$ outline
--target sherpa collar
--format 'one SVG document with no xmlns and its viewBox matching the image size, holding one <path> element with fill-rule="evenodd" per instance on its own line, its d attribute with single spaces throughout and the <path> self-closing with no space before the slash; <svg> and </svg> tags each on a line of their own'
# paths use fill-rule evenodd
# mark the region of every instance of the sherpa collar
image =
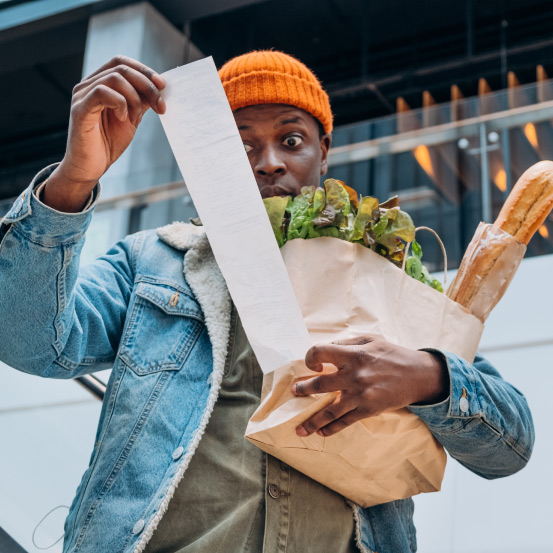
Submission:
<svg viewBox="0 0 553 553">
<path fill-rule="evenodd" d="M 212 346 L 213 370 L 209 380 L 211 387 L 207 404 L 194 438 L 183 457 L 155 516 L 150 522 L 135 547 L 132 553 L 142 553 L 166 511 L 177 487 L 187 468 L 204 432 L 216 401 L 223 376 L 227 352 L 230 328 L 231 302 L 226 283 L 216 262 L 203 227 L 178 222 L 157 229 L 157 235 L 162 241 L 175 248 L 185 252 L 183 270 L 187 281 L 203 311 L 206 325 Z"/>
<path fill-rule="evenodd" d="M 162 241 L 175 248 L 184 251 L 191 249 L 202 250 L 211 250 L 204 227 L 182 222 L 174 222 L 174 223 L 158 228 L 156 232 L 158 236 Z"/>
</svg>

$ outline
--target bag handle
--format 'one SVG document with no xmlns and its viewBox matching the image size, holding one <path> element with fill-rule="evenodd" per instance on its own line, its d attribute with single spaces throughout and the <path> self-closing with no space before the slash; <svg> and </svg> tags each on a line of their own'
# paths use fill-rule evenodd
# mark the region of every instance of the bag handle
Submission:
<svg viewBox="0 0 553 553">
<path fill-rule="evenodd" d="M 434 235 L 438 242 L 441 248 L 443 254 L 444 262 L 444 280 L 443 285 L 444 291 L 446 290 L 447 280 L 447 256 L 444 244 L 437 233 L 432 229 L 428 227 L 424 226 L 419 227 L 415 228 L 415 233 L 420 230 L 424 230 L 428 231 Z M 403 271 L 405 271 L 406 262 L 408 255 L 412 242 L 408 242 L 406 247 L 404 256 L 402 266 Z"/>
</svg>

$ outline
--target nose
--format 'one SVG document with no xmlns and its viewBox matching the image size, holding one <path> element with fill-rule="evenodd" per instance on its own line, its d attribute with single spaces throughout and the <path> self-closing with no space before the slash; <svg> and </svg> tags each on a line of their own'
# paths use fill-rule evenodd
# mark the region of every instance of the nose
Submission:
<svg viewBox="0 0 553 553">
<path fill-rule="evenodd" d="M 275 149 L 271 147 L 265 147 L 260 153 L 254 164 L 254 171 L 257 177 L 271 177 L 276 175 L 283 176 L 286 172 L 286 165 Z"/>
</svg>

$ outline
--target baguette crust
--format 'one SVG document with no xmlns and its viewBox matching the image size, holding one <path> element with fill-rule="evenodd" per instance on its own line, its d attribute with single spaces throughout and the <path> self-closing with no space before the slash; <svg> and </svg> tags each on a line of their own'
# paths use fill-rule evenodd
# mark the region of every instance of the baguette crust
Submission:
<svg viewBox="0 0 553 553">
<path fill-rule="evenodd" d="M 517 263 L 512 267 L 510 278 L 500 282 L 491 275 L 503 273 L 507 274 L 501 264 L 502 257 L 509 247 L 509 241 L 503 238 L 493 230 L 494 225 L 513 237 L 517 242 L 527 245 L 534 234 L 543 223 L 553 208 L 553 161 L 542 161 L 528 168 L 520 177 L 509 195 L 494 224 L 478 228 L 463 258 L 457 275 L 447 291 L 448 297 L 464 306 L 479 317 L 483 322 L 489 311 L 480 314 L 478 305 L 490 294 L 490 289 L 486 290 L 486 286 L 497 285 L 495 303 L 491 304 L 490 310 L 501 297 L 506 289 L 523 255 L 523 250 Z"/>
<path fill-rule="evenodd" d="M 513 236 L 520 242 L 528 244 L 533 235 L 543 223 L 553 208 L 553 161 L 541 161 L 528 168 L 519 179 L 509 195 L 494 224 Z"/>
<path fill-rule="evenodd" d="M 447 292 L 448 297 L 470 310 L 472 304 L 484 283 L 485 276 L 491 273 L 497 261 L 507 248 L 507 244 L 501 241 L 490 239 L 489 236 L 480 237 L 487 241 L 485 251 L 482 249 L 476 249 L 470 257 L 464 258 L 458 272 L 459 278 L 454 280 Z"/>
<path fill-rule="evenodd" d="M 484 322 L 494 307 L 504 294 L 516 271 L 526 251 L 526 245 L 495 225 L 480 223 L 463 257 L 457 274 L 447 292 L 448 297 L 467 308 L 470 312 Z"/>
</svg>

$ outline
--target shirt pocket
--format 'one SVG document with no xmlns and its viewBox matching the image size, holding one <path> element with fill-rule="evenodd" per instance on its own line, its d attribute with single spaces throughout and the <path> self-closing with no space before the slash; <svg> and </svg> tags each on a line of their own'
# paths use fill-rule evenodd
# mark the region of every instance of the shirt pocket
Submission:
<svg viewBox="0 0 553 553">
<path fill-rule="evenodd" d="M 204 327 L 203 313 L 197 302 L 182 288 L 160 283 L 140 282 L 137 286 L 119 351 L 119 358 L 140 376 L 166 370 L 180 370 Z"/>
</svg>

